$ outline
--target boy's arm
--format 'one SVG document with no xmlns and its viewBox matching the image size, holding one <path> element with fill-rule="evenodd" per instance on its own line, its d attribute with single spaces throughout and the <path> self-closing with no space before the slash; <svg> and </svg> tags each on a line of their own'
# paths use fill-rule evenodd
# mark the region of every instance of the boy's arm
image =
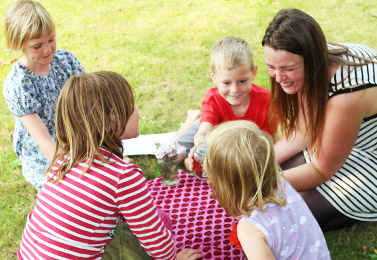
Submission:
<svg viewBox="0 0 377 260">
<path fill-rule="evenodd" d="M 211 123 L 207 122 L 203 122 L 201 123 L 200 124 L 198 130 L 195 136 L 194 137 L 194 147 L 192 147 L 189 153 L 187 158 L 185 160 L 185 166 L 187 170 L 191 172 L 193 169 L 193 154 L 197 143 L 200 139 L 205 137 L 212 131 L 213 127 L 213 126 Z"/>
<path fill-rule="evenodd" d="M 194 137 L 194 144 L 196 145 L 199 140 L 207 136 L 213 129 L 213 125 L 211 123 L 207 122 L 203 122 L 201 123 L 200 124 L 198 130 L 195 136 Z"/>
<path fill-rule="evenodd" d="M 32 114 L 27 114 L 20 117 L 22 123 L 30 135 L 37 144 L 40 149 L 45 156 L 46 156 L 51 162 L 55 153 L 56 144 L 52 138 L 46 126 L 41 119 L 37 113 Z"/>
</svg>

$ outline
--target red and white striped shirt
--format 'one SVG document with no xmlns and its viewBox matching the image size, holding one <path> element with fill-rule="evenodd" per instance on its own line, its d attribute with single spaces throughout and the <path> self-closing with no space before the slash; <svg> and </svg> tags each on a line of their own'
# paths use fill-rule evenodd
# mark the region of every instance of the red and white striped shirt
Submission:
<svg viewBox="0 0 377 260">
<path fill-rule="evenodd" d="M 58 184 L 46 182 L 37 198 L 34 210 L 29 214 L 18 252 L 19 259 L 101 259 L 106 245 L 112 240 L 108 233 L 115 228 L 119 215 L 123 215 L 132 232 L 136 235 L 142 246 L 154 259 L 176 259 L 176 253 L 172 235 L 162 221 L 157 212 L 142 172 L 136 165 L 126 163 L 114 154 L 111 158 L 112 164 L 103 164 L 97 157 L 87 173 L 80 175 L 87 164 L 82 163 L 71 169 Z M 109 154 L 107 150 L 101 149 L 104 156 L 108 158 Z M 48 178 L 53 177 L 50 172 Z"/>
</svg>

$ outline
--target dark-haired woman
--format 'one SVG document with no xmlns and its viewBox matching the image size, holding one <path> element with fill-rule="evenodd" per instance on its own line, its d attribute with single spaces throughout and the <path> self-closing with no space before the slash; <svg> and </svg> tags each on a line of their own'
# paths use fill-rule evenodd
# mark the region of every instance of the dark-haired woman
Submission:
<svg viewBox="0 0 377 260">
<path fill-rule="evenodd" d="M 275 145 L 276 158 L 282 166 L 284 176 L 303 197 L 324 231 L 348 226 L 358 221 L 377 221 L 377 215 L 377 55 L 376 51 L 364 45 L 327 42 L 319 25 L 311 16 L 297 9 L 282 9 L 274 18 L 267 29 L 262 42 L 265 54 L 265 60 L 271 79 L 271 118 L 279 116 L 283 136 Z"/>
</svg>

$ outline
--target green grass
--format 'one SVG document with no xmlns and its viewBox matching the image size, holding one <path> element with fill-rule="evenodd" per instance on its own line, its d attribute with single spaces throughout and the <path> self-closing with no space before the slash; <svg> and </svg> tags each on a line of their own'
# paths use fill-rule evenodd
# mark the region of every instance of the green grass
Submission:
<svg viewBox="0 0 377 260">
<path fill-rule="evenodd" d="M 58 1 L 40 0 L 55 20 L 58 47 L 72 51 L 79 59 L 87 72 L 102 70 L 114 70 L 125 76 L 134 88 L 137 104 L 141 114 L 140 127 L 141 134 L 161 133 L 177 130 L 185 118 L 187 109 L 194 108 L 199 109 L 203 97 L 207 89 L 213 85 L 208 75 L 210 47 L 219 39 L 231 35 L 237 35 L 249 41 L 254 50 L 258 73 L 255 83 L 267 87 L 268 81 L 261 42 L 265 30 L 274 15 L 282 8 L 299 8 L 311 14 L 320 24 L 328 40 L 362 43 L 377 49 L 376 37 L 377 9 L 375 0 L 319 0 L 315 1 L 267 0 L 228 0 L 218 1 L 200 0 L 196 1 L 160 0 L 146 1 L 102 0 Z M 0 212 L 0 259 L 16 259 L 16 253 L 27 215 L 33 207 L 36 193 L 33 187 L 25 182 L 21 173 L 21 165 L 13 152 L 12 139 L 13 119 L 1 94 L 0 101 L 0 184 L 1 189 Z M 360 223 L 350 228 L 324 233 L 333 259 L 376 259 L 377 239 L 377 223 Z M 135 156 L 134 160 L 144 171 L 147 178 L 152 178 L 157 174 L 156 160 L 151 156 Z M 3 30 L 0 30 L 0 60 L 5 62 L 21 56 L 5 51 Z M 3 65 L 0 70 L 0 85 L 3 82 L 12 65 Z M 1 0 L 0 11 L 2 17 L 11 0 Z M 362 252 L 366 245 L 366 253 Z"/>
</svg>

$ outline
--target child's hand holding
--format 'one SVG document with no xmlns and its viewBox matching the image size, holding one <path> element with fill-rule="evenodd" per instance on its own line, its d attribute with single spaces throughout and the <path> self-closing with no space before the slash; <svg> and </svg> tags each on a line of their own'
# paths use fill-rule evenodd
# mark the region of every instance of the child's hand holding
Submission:
<svg viewBox="0 0 377 260">
<path fill-rule="evenodd" d="M 180 260 L 193 260 L 202 258 L 203 256 L 199 250 L 189 248 L 185 248 L 177 254 L 177 259 Z"/>
<path fill-rule="evenodd" d="M 192 172 L 193 170 L 193 161 L 194 163 L 193 154 L 195 149 L 195 145 L 194 147 L 192 147 L 189 153 L 187 158 L 184 159 L 184 164 L 186 168 L 189 172 Z"/>
</svg>

